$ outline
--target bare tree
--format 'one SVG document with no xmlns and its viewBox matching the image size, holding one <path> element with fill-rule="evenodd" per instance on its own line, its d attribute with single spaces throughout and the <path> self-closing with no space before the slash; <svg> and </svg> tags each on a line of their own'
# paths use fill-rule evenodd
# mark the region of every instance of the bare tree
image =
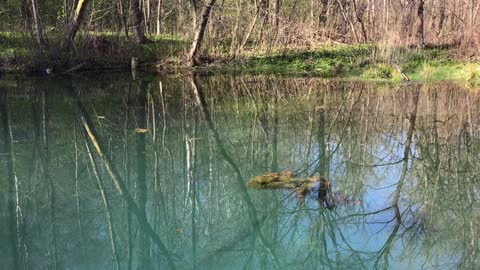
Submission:
<svg viewBox="0 0 480 270">
<path fill-rule="evenodd" d="M 195 36 L 189 55 L 189 61 L 191 65 L 195 66 L 199 64 L 200 64 L 200 62 L 198 58 L 198 56 L 202 43 L 206 28 L 209 18 L 211 11 L 216 1 L 217 0 L 210 0 L 209 4 L 205 7 L 202 17 L 202 20 L 200 25 L 196 32 Z"/>
<path fill-rule="evenodd" d="M 71 17 L 70 21 L 67 27 L 67 31 L 63 45 L 63 49 L 68 50 L 70 47 L 72 43 L 79 28 L 79 26 L 84 16 L 85 10 L 89 2 L 89 0 L 78 0 L 73 13 Z"/>
<path fill-rule="evenodd" d="M 353 1 L 354 12 L 357 20 L 361 27 L 362 34 L 363 38 L 363 42 L 366 43 L 368 42 L 367 33 L 366 29 L 365 24 L 362 17 L 363 13 L 363 11 L 358 10 L 357 5 L 357 0 L 353 0 L 352 3 Z"/>
<path fill-rule="evenodd" d="M 31 1 L 32 5 L 33 25 L 34 34 L 36 41 L 39 45 L 42 45 L 43 43 L 43 31 L 41 22 L 40 17 L 37 0 L 33 0 Z"/>
<path fill-rule="evenodd" d="M 198 22 L 197 22 L 199 10 L 200 10 L 199 1 L 200 0 L 190 0 L 191 4 L 192 16 L 192 25 L 194 30 L 196 30 L 198 27 Z"/>
<path fill-rule="evenodd" d="M 425 46 L 424 27 L 424 0 L 420 0 L 417 12 L 418 19 L 417 34 L 418 46 L 422 48 Z"/>
<path fill-rule="evenodd" d="M 281 0 L 275 0 L 274 18 L 274 23 L 275 33 L 278 33 L 279 21 L 280 14 Z"/>
<path fill-rule="evenodd" d="M 163 0 L 157 0 L 157 9 L 156 26 L 156 32 L 158 36 L 161 32 L 162 22 L 163 9 L 162 8 Z"/>
<path fill-rule="evenodd" d="M 133 33 L 134 39 L 136 43 L 140 44 L 144 44 L 150 42 L 150 40 L 146 38 L 142 26 L 142 13 L 140 9 L 140 7 L 139 0 L 131 0 L 130 5 L 131 3 L 131 14 Z"/>
</svg>

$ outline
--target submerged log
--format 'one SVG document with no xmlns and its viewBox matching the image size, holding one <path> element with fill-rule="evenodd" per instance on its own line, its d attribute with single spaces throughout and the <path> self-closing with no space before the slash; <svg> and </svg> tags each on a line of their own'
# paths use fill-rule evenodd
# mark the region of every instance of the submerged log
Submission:
<svg viewBox="0 0 480 270">
<path fill-rule="evenodd" d="M 307 194 L 314 189 L 318 189 L 318 199 L 322 206 L 325 202 L 328 208 L 329 204 L 327 203 L 327 196 L 330 191 L 330 183 L 326 178 L 317 176 L 305 178 L 298 177 L 291 171 L 284 171 L 280 173 L 269 173 L 251 178 L 248 182 L 248 186 L 252 188 L 263 189 L 294 189 L 295 194 L 302 203 L 303 203 Z"/>
<path fill-rule="evenodd" d="M 332 209 L 338 206 L 354 206 L 362 203 L 362 201 L 341 191 L 332 191 L 331 183 L 327 178 L 323 177 L 313 176 L 314 177 L 301 178 L 297 176 L 291 171 L 284 171 L 280 173 L 267 173 L 263 175 L 252 177 L 248 182 L 248 187 L 259 189 L 289 189 L 293 190 L 292 194 L 294 194 L 302 204 L 305 203 L 305 197 L 309 194 L 317 200 L 319 208 L 325 208 Z"/>
<path fill-rule="evenodd" d="M 253 188 L 264 189 L 290 189 L 295 188 L 308 181 L 306 179 L 302 179 L 297 177 L 292 171 L 284 171 L 280 173 L 269 173 L 251 178 L 248 182 L 248 186 Z"/>
</svg>

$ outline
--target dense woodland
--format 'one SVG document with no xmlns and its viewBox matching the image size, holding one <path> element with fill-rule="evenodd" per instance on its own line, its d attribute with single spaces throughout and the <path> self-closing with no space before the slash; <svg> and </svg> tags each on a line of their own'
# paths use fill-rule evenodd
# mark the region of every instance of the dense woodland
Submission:
<svg viewBox="0 0 480 270">
<path fill-rule="evenodd" d="M 195 60 L 203 42 L 208 53 L 220 53 L 236 56 L 246 49 L 298 48 L 314 48 L 319 44 L 326 41 L 346 43 L 373 43 L 391 46 L 403 45 L 423 47 L 427 46 L 460 48 L 462 52 L 467 52 L 467 57 L 477 55 L 480 42 L 479 0 L 446 1 L 442 0 L 319 0 L 301 1 L 261 0 L 257 1 L 231 0 L 216 1 L 188 0 L 52 0 L 45 1 L 30 0 L 0 0 L 0 31 L 22 31 L 31 32 L 37 43 L 43 44 L 61 37 L 62 48 L 68 48 L 79 30 L 90 33 L 106 33 L 123 36 L 138 43 L 147 43 L 154 35 L 167 34 L 186 40 L 193 41 L 189 56 Z"/>
</svg>

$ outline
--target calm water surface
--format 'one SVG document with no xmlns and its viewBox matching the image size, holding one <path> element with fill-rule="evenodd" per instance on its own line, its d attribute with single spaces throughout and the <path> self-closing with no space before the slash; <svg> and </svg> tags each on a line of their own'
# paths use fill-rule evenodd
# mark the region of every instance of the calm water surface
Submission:
<svg viewBox="0 0 480 270">
<path fill-rule="evenodd" d="M 260 76 L 158 77 L 146 74 L 133 79 L 128 73 L 34 80 L 8 77 L 0 78 L 0 269 L 397 269 L 479 269 L 480 182 L 479 135 L 480 119 L 479 92 L 452 83 L 391 85 L 380 83 L 326 81 L 321 79 Z M 291 169 L 301 176 L 320 175 L 328 177 L 336 196 L 336 207 L 332 209 L 319 208 L 314 194 L 308 195 L 304 205 L 288 190 L 252 190 L 246 186 L 251 176 Z"/>
</svg>

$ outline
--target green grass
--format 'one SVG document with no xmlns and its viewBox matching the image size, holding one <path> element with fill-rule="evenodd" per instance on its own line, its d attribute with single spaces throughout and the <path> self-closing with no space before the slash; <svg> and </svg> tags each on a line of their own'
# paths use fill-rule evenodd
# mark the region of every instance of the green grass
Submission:
<svg viewBox="0 0 480 270">
<path fill-rule="evenodd" d="M 448 51 L 432 49 L 384 48 L 372 45 L 332 45 L 320 47 L 312 51 L 293 51 L 264 56 L 244 56 L 241 60 L 233 61 L 224 65 L 223 69 L 235 71 L 258 73 L 299 74 L 331 78 L 338 77 L 366 80 L 395 81 L 401 81 L 401 77 L 395 66 L 399 66 L 402 70 L 411 80 L 418 81 L 463 80 L 477 83 L 480 79 L 480 62 L 462 61 L 448 58 Z"/>
<path fill-rule="evenodd" d="M 8 65 L 14 63 L 20 59 L 24 59 L 29 57 L 31 55 L 31 51 L 33 47 L 31 36 L 27 33 L 0 32 L 0 65 Z"/>
<path fill-rule="evenodd" d="M 189 46 L 190 42 L 178 36 L 170 35 L 155 35 L 150 37 L 153 42 L 142 45 L 138 45 L 127 39 L 123 36 L 116 33 L 104 32 L 100 33 L 82 32 L 78 33 L 74 46 L 74 49 L 69 52 L 62 52 L 61 48 L 61 44 L 63 36 L 61 32 L 50 32 L 46 36 L 48 46 L 41 48 L 35 47 L 30 33 L 22 33 L 0 32 L 0 69 L 31 72 L 39 71 L 41 72 L 47 68 L 53 68 L 59 70 L 64 70 L 81 63 L 86 63 L 85 69 L 101 69 L 121 67 L 128 67 L 132 57 L 135 57 L 139 59 L 140 64 L 151 65 L 164 61 L 171 61 L 171 59 L 178 59 Z"/>
<path fill-rule="evenodd" d="M 327 46 L 314 51 L 295 51 L 283 53 L 275 53 L 268 55 L 245 57 L 242 60 L 229 62 L 224 68 L 235 70 L 281 73 L 306 73 L 318 76 L 327 77 L 333 77 L 338 75 L 344 71 L 343 69 L 352 67 L 352 63 L 359 63 L 368 58 L 371 54 L 373 47 L 369 45 L 357 46 L 343 46 Z"/>
<path fill-rule="evenodd" d="M 239 72 L 317 76 L 328 78 L 338 77 L 365 80 L 388 81 L 402 81 L 395 66 L 400 66 L 403 72 L 413 81 L 459 80 L 475 84 L 480 83 L 480 62 L 462 61 L 450 58 L 447 50 L 431 49 L 411 49 L 403 47 L 393 48 L 374 45 L 336 45 L 323 45 L 313 50 L 279 50 L 275 48 L 267 51 L 246 51 L 236 60 L 230 60 L 225 56 L 221 55 L 214 58 L 224 60 L 211 63 L 204 69 L 226 72 Z M 61 53 L 62 32 L 51 32 L 47 34 L 49 48 L 37 49 L 29 33 L 0 32 L 0 69 L 43 71 L 48 68 L 63 70 L 84 62 L 87 63 L 85 69 L 105 69 L 118 67 L 127 68 L 132 57 L 137 57 L 140 62 L 151 68 L 160 63 L 167 67 L 179 67 L 183 56 L 189 47 L 191 41 L 176 35 L 150 35 L 151 43 L 138 45 L 126 39 L 124 35 L 112 32 L 79 32 L 75 42 L 75 50 L 68 53 Z"/>
</svg>

